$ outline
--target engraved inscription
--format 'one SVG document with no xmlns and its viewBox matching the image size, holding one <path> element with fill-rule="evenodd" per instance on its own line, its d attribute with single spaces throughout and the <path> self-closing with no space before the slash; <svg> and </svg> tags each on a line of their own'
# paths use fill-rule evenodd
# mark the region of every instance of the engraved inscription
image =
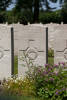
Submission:
<svg viewBox="0 0 67 100">
<path fill-rule="evenodd" d="M 38 54 L 37 50 L 38 49 L 29 47 L 26 52 L 27 56 L 30 60 L 35 60 L 37 58 Z"/>
</svg>

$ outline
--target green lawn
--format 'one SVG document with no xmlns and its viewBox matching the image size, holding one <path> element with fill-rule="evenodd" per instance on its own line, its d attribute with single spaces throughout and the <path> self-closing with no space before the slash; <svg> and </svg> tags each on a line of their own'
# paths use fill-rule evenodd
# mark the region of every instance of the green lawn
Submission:
<svg viewBox="0 0 67 100">
<path fill-rule="evenodd" d="M 55 64 L 54 63 L 54 58 L 52 57 L 48 57 L 48 63 L 51 65 Z"/>
<path fill-rule="evenodd" d="M 41 100 L 43 99 L 31 97 L 23 96 L 0 96 L 0 100 Z"/>
<path fill-rule="evenodd" d="M 14 66 L 15 64 L 14 70 L 14 74 L 17 74 L 18 72 L 18 57 L 16 55 L 15 57 Z M 51 66 L 52 65 L 54 64 L 54 58 L 52 57 L 48 57 L 48 62 Z"/>
<path fill-rule="evenodd" d="M 15 76 L 18 72 L 18 58 L 19 57 L 15 56 L 14 61 L 14 67 L 15 65 L 14 70 L 14 71 Z"/>
</svg>

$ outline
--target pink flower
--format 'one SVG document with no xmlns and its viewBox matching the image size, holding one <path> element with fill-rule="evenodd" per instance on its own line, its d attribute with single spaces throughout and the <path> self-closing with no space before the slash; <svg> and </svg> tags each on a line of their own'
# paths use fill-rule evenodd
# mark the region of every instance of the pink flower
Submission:
<svg viewBox="0 0 67 100">
<path fill-rule="evenodd" d="M 45 64 L 45 67 L 49 66 L 49 64 Z"/>
<path fill-rule="evenodd" d="M 55 63 L 54 67 L 58 67 L 60 65 L 56 64 Z"/>
<path fill-rule="evenodd" d="M 54 79 L 52 78 L 48 79 L 51 81 L 54 81 Z"/>
<path fill-rule="evenodd" d="M 63 62 L 60 64 L 65 65 L 65 63 Z"/>
</svg>

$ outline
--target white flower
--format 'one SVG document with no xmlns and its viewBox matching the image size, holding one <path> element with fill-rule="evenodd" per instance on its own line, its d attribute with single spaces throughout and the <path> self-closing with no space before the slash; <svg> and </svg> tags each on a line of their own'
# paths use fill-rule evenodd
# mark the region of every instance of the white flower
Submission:
<svg viewBox="0 0 67 100">
<path fill-rule="evenodd" d="M 11 86 L 8 86 L 8 90 L 10 87 Z"/>
<path fill-rule="evenodd" d="M 18 83 L 18 81 L 16 80 L 13 81 L 16 83 Z"/>
</svg>

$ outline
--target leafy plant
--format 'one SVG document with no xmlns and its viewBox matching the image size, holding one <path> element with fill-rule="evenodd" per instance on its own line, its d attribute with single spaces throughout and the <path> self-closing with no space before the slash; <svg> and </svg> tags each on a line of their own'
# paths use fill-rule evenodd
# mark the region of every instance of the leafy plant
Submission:
<svg viewBox="0 0 67 100">
<path fill-rule="evenodd" d="M 47 64 L 46 63 L 45 67 L 41 67 L 35 68 L 34 73 L 33 72 L 30 78 L 35 80 L 36 95 L 46 100 L 46 99 L 53 100 L 64 100 L 62 99 L 67 97 L 67 70 L 65 69 L 67 69 L 65 64 L 64 63 L 60 63 L 57 65 L 52 66 Z"/>
<path fill-rule="evenodd" d="M 4 86 L 4 92 L 3 90 L 4 94 L 13 95 L 17 95 L 21 96 L 22 95 L 26 96 L 35 95 L 35 92 L 34 81 L 31 80 L 27 78 L 23 79 L 21 77 L 17 78 L 13 78 L 9 79 L 4 83 L 3 88 Z"/>
<path fill-rule="evenodd" d="M 48 57 L 54 57 L 54 50 L 50 49 L 48 51 Z"/>
</svg>

